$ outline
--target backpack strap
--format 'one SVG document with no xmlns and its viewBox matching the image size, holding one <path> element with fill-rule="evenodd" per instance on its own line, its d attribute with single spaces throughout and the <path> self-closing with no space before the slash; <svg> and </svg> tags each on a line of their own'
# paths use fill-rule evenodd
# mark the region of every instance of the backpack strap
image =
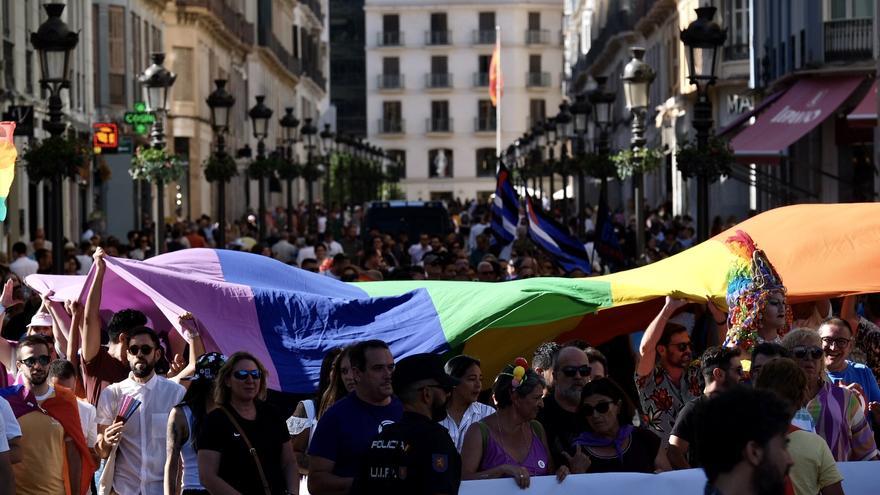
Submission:
<svg viewBox="0 0 880 495">
<path fill-rule="evenodd" d="M 225 414 L 240 435 L 254 460 L 261 482 L 263 486 L 265 495 L 271 495 L 271 491 L 269 487 L 269 484 L 263 470 L 262 465 L 256 450 L 252 445 L 244 431 L 234 417 L 224 406 L 220 406 L 220 408 Z"/>
</svg>

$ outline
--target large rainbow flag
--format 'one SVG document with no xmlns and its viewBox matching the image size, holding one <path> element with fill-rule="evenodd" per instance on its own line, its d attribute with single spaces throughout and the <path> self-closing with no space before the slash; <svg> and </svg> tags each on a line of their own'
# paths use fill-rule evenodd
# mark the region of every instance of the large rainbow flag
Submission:
<svg viewBox="0 0 880 495">
<path fill-rule="evenodd" d="M 290 267 L 265 257 L 227 250 L 192 249 L 163 255 L 143 262 L 108 258 L 101 309 L 107 313 L 132 306 L 144 311 L 158 330 L 177 328 L 177 316 L 189 310 L 205 325 L 206 347 L 226 353 L 247 349 L 263 361 L 270 372 L 270 388 L 291 392 L 310 392 L 316 385 L 322 356 L 329 349 L 372 337 L 388 341 L 397 358 L 414 353 L 462 350 L 482 360 L 485 374 L 490 376 L 518 355 L 528 355 L 541 341 L 581 337 L 595 344 L 646 327 L 668 294 L 702 303 L 710 299 L 723 308 L 727 274 L 733 255 L 722 242 L 733 233 L 725 232 L 680 254 L 648 266 L 606 276 L 576 279 L 538 278 L 500 283 L 424 281 L 396 281 L 350 284 Z M 855 293 L 880 292 L 880 204 L 795 205 L 772 210 L 739 224 L 736 229 L 746 231 L 765 252 L 785 280 L 791 302 Z M 53 288 L 55 301 L 85 297 L 85 289 L 88 277 L 30 275 L 26 282 L 40 293 Z"/>
</svg>

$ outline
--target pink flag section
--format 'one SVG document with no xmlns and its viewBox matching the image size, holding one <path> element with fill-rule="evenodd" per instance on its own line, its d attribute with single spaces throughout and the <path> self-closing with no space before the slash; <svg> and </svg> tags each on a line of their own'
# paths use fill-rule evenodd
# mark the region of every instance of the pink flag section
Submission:
<svg viewBox="0 0 880 495">
<path fill-rule="evenodd" d="M 835 113 L 835 110 L 849 97 L 858 86 L 862 77 L 827 77 L 805 78 L 798 81 L 780 98 L 758 118 L 756 123 L 740 133 L 729 142 L 738 160 L 757 163 L 776 163 L 786 153 L 787 148 Z"/>
</svg>

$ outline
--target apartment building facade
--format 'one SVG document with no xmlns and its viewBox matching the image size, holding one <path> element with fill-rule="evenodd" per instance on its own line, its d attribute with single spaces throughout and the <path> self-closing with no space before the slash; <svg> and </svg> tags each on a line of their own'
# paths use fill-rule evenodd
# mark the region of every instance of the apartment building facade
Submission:
<svg viewBox="0 0 880 495">
<path fill-rule="evenodd" d="M 501 121 L 502 147 L 506 146 L 538 121 L 555 114 L 562 97 L 562 45 L 561 41 L 562 5 L 556 1 L 507 2 L 490 0 L 473 2 L 457 0 L 444 3 L 442 8 L 429 0 L 368 0 L 365 5 L 366 28 L 367 126 L 369 140 L 384 149 L 401 165 L 401 186 L 408 200 L 488 198 L 494 191 L 497 116 L 488 94 L 489 66 L 496 39 L 496 26 L 500 26 L 501 55 L 504 84 Z"/>
</svg>

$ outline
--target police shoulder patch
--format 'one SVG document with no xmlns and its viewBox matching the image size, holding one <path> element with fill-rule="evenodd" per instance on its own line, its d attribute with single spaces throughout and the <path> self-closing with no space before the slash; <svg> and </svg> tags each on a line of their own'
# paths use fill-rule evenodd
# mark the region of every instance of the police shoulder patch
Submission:
<svg viewBox="0 0 880 495">
<path fill-rule="evenodd" d="M 434 471 L 439 473 L 443 473 L 447 471 L 449 466 L 448 463 L 448 455 L 444 454 L 432 454 L 432 467 Z"/>
</svg>

